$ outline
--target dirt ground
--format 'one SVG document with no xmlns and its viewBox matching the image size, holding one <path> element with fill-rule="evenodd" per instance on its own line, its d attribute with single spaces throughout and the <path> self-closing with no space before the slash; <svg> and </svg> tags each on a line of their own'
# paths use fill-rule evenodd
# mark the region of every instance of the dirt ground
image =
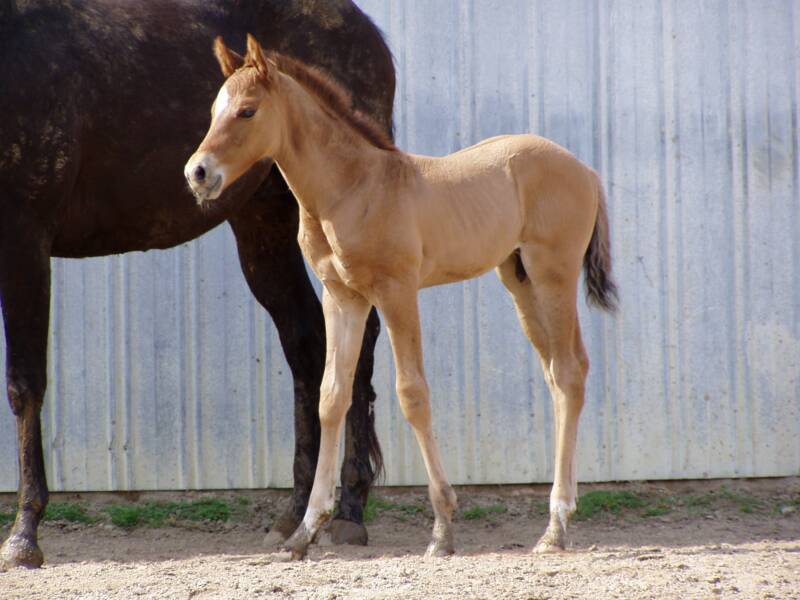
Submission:
<svg viewBox="0 0 800 600">
<path fill-rule="evenodd" d="M 424 489 L 376 489 L 380 504 L 369 526 L 369 547 L 314 546 L 306 560 L 294 563 L 275 562 L 270 550 L 262 546 L 265 526 L 287 494 L 278 491 L 226 492 L 214 497 L 247 498 L 251 511 L 240 520 L 224 522 L 185 522 L 163 527 L 119 528 L 108 522 L 89 524 L 47 521 L 41 528 L 41 545 L 47 557 L 43 568 L 36 571 L 16 569 L 0 574 L 0 599 L 112 598 L 195 599 L 206 598 L 513 598 L 530 599 L 561 598 L 800 598 L 800 478 L 749 481 L 682 482 L 593 486 L 581 485 L 581 495 L 594 490 L 630 491 L 650 498 L 648 505 L 622 509 L 618 514 L 603 511 L 573 523 L 569 550 L 563 554 L 537 555 L 529 551 L 546 524 L 547 486 L 475 487 L 458 489 L 460 506 L 457 521 L 457 556 L 438 559 L 422 558 L 432 521 Z M 121 500 L 120 496 L 94 495 L 54 495 L 53 500 L 79 501 L 96 507 Z M 128 495 L 122 500 L 193 499 L 208 494 Z M 14 497 L 5 495 L 0 502 L 8 504 Z"/>
</svg>

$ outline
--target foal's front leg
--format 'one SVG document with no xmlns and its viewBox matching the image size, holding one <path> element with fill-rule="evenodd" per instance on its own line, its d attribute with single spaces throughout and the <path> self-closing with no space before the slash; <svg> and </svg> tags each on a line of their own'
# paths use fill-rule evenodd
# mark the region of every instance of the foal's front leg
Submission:
<svg viewBox="0 0 800 600">
<path fill-rule="evenodd" d="M 334 506 L 336 481 L 336 467 L 343 424 L 352 399 L 353 381 L 370 306 L 368 301 L 342 284 L 326 283 L 323 293 L 323 307 L 326 331 L 326 357 L 324 373 L 320 391 L 319 415 L 321 428 L 320 451 L 313 485 L 307 509 L 301 524 L 285 544 L 285 549 L 290 552 L 293 559 L 302 558 L 321 527 L 331 518 Z"/>
<path fill-rule="evenodd" d="M 456 495 L 448 481 L 441 460 L 439 451 L 433 434 L 428 386 L 424 375 L 422 347 L 416 286 L 397 284 L 385 292 L 377 302 L 388 329 L 396 366 L 396 389 L 403 413 L 413 429 L 422 453 L 429 480 L 429 493 L 435 516 L 432 538 L 426 552 L 426 556 L 444 556 L 454 553 L 452 516 L 457 504 Z"/>
<path fill-rule="evenodd" d="M 297 240 L 298 222 L 298 205 L 275 169 L 254 195 L 230 220 L 236 239 L 242 270 L 252 292 L 269 313 L 278 331 L 280 341 L 294 381 L 294 425 L 295 429 L 294 488 L 285 510 L 277 517 L 265 539 L 265 545 L 278 547 L 299 527 L 307 508 L 319 451 L 320 430 L 318 413 L 319 393 L 324 364 L 325 343 L 323 311 L 307 275 Z M 367 544 L 367 531 L 363 523 L 363 508 L 378 465 L 380 450 L 372 416 L 375 393 L 371 384 L 374 348 L 380 326 L 375 312 L 369 318 L 353 389 L 353 404 L 346 419 L 345 461 L 341 473 L 342 489 L 338 512 L 329 529 L 332 543 Z"/>
</svg>

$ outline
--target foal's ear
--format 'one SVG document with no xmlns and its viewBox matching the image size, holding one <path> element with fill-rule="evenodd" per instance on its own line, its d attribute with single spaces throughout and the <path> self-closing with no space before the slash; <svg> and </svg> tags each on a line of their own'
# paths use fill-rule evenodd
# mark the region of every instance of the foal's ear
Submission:
<svg viewBox="0 0 800 600">
<path fill-rule="evenodd" d="M 257 70 L 262 78 L 267 81 L 271 80 L 272 71 L 275 66 L 273 62 L 267 58 L 262 47 L 253 35 L 247 33 L 247 47 L 246 62 L 253 65 Z"/>
<path fill-rule="evenodd" d="M 214 43 L 214 53 L 219 63 L 224 76 L 228 78 L 239 68 L 244 64 L 244 57 L 231 50 L 226 46 L 221 36 L 216 36 Z"/>
</svg>

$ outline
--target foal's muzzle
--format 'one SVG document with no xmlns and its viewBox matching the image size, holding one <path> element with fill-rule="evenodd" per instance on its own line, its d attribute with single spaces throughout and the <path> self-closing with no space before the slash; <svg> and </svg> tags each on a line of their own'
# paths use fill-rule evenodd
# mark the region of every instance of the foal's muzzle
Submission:
<svg viewBox="0 0 800 600">
<path fill-rule="evenodd" d="M 184 172 L 185 177 L 191 189 L 197 200 L 201 203 L 208 200 L 213 200 L 219 197 L 224 187 L 225 179 L 224 170 L 219 167 L 214 157 L 205 153 L 197 153 L 190 158 L 185 167 Z"/>
</svg>

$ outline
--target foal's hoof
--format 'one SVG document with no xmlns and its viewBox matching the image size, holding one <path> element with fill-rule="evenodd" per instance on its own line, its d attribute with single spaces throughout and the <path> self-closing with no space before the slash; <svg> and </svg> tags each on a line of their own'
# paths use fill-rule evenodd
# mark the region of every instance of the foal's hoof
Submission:
<svg viewBox="0 0 800 600">
<path fill-rule="evenodd" d="M 299 560 L 303 557 L 296 558 L 291 551 L 281 549 L 280 551 L 273 553 L 272 557 L 272 561 L 277 563 L 286 562 L 290 562 L 295 560 Z"/>
<path fill-rule="evenodd" d="M 452 542 L 441 541 L 433 540 L 429 545 L 425 553 L 425 557 L 446 557 L 454 554 L 455 552 Z"/>
<path fill-rule="evenodd" d="M 333 519 L 319 538 L 319 545 L 355 545 L 366 546 L 368 543 L 368 536 L 366 526 L 344 519 Z"/>
<path fill-rule="evenodd" d="M 263 543 L 264 546 L 270 548 L 280 546 L 295 532 L 302 521 L 302 519 L 295 517 L 290 511 L 286 511 L 277 519 L 265 537 Z"/>
<path fill-rule="evenodd" d="M 561 529 L 548 528 L 534 548 L 533 552 L 538 554 L 553 553 L 560 553 L 565 551 L 566 545 L 566 537 Z"/>
<path fill-rule="evenodd" d="M 294 560 L 303 560 L 308 552 L 308 544 L 302 543 L 291 543 L 292 541 L 291 538 L 286 542 L 275 555 L 275 562 L 290 562 Z"/>
<path fill-rule="evenodd" d="M 302 560 L 306 555 L 309 545 L 313 542 L 313 537 L 303 522 L 281 548 L 280 553 L 281 556 L 288 556 L 286 560 Z"/>
<path fill-rule="evenodd" d="M 564 546 L 540 540 L 534 548 L 533 552 L 537 554 L 546 554 L 561 553 L 565 552 Z"/>
<path fill-rule="evenodd" d="M 4 570 L 16 567 L 32 568 L 39 568 L 43 564 L 44 556 L 36 541 L 17 535 L 11 535 L 5 542 L 0 549 L 0 569 Z"/>
</svg>

